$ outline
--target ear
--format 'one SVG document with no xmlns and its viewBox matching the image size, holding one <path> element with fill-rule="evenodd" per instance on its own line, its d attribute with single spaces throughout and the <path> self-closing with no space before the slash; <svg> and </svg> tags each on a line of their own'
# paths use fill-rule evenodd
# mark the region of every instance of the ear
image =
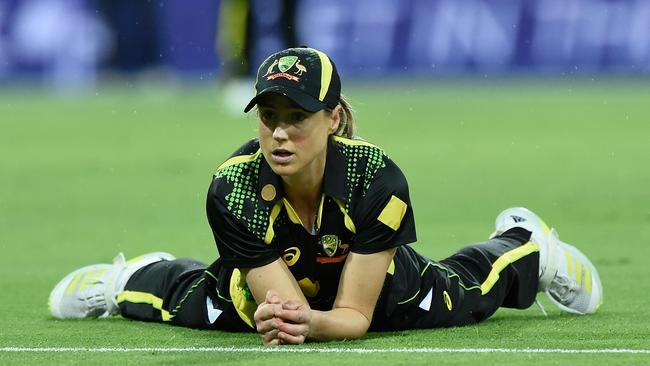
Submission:
<svg viewBox="0 0 650 366">
<path fill-rule="evenodd" d="M 342 109 L 342 107 L 339 103 L 333 110 L 329 117 L 329 122 L 330 124 L 328 130 L 328 134 L 332 135 L 333 134 L 338 130 L 340 123 L 340 113 Z"/>
</svg>

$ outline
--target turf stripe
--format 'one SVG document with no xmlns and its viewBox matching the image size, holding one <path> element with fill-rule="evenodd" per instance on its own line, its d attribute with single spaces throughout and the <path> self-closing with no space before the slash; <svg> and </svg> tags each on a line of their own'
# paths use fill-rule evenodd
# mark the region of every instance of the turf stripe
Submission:
<svg viewBox="0 0 650 366">
<path fill-rule="evenodd" d="M 535 349 L 525 348 L 521 349 L 513 348 L 314 348 L 292 347 L 198 347 L 176 348 L 139 348 L 105 347 L 90 348 L 82 347 L 0 347 L 0 352 L 35 353 L 67 353 L 78 352 L 101 353 L 127 353 L 131 352 L 160 353 L 254 353 L 260 352 L 265 353 L 357 353 L 361 354 L 368 353 L 518 353 L 541 354 L 650 354 L 650 349 Z"/>
</svg>

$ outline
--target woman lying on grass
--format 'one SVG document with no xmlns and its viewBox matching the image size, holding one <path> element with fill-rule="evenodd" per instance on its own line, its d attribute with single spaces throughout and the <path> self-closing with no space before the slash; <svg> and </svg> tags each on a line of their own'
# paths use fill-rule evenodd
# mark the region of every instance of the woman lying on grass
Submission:
<svg viewBox="0 0 650 366">
<path fill-rule="evenodd" d="M 354 136 L 354 117 L 348 103 L 341 97 L 341 82 L 334 63 L 326 54 L 311 48 L 290 48 L 269 56 L 258 69 L 255 95 L 244 111 L 256 108 L 259 121 L 259 137 L 246 143 L 218 168 L 208 192 L 207 212 L 220 257 L 209 266 L 193 259 L 176 259 L 168 253 L 150 253 L 126 262 L 121 252 L 112 264 L 97 264 L 78 269 L 59 282 L 50 295 L 50 310 L 55 318 L 84 318 L 116 315 L 144 321 L 160 321 L 192 328 L 258 332 L 264 344 L 299 344 L 303 342 L 361 338 L 368 330 L 393 330 L 458 326 L 484 321 L 500 307 L 526 309 L 534 303 L 538 292 L 545 292 L 561 310 L 579 314 L 595 313 L 602 301 L 602 285 L 593 264 L 574 247 L 563 242 L 538 216 L 523 208 L 509 208 L 497 216 L 495 232 L 488 241 L 463 248 L 451 257 L 435 262 L 420 255 L 408 245 L 416 241 L 415 222 L 406 179 L 397 165 L 378 147 Z"/>
</svg>

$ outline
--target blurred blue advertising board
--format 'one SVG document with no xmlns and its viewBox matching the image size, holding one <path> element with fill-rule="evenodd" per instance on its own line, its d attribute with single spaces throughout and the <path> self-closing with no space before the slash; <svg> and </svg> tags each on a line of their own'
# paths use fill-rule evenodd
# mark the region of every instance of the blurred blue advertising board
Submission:
<svg viewBox="0 0 650 366">
<path fill-rule="evenodd" d="M 347 75 L 420 74 L 585 73 L 601 72 L 634 74 L 650 72 L 650 1 L 645 0 L 297 0 L 296 5 L 296 30 L 300 43 L 323 49 L 333 57 L 342 73 Z M 201 73 L 209 78 L 216 75 L 223 63 L 215 48 L 220 8 L 219 1 L 199 0 L 189 3 L 179 0 L 151 1 L 142 19 L 128 11 L 109 13 L 121 21 L 111 23 L 105 15 L 107 6 L 128 5 L 129 1 L 33 0 L 0 0 L 0 80 L 17 74 L 51 72 L 53 78 L 65 78 L 76 73 L 83 78 L 99 68 L 116 67 L 110 60 L 115 57 L 118 40 L 140 40 L 148 44 L 149 60 L 142 65 L 164 68 L 179 73 Z M 283 0 L 251 0 L 253 31 L 253 64 L 260 62 L 268 53 L 283 47 L 278 20 L 272 15 Z M 143 47 L 134 42 L 120 54 L 129 55 L 142 54 Z M 151 32 L 151 37 L 141 37 L 144 32 Z"/>
<path fill-rule="evenodd" d="M 330 1 L 306 0 L 301 3 L 302 18 L 299 29 L 308 43 L 322 47 L 331 53 L 343 70 L 352 73 L 414 72 L 423 73 L 528 71 L 533 72 L 564 71 L 620 71 L 632 73 L 650 71 L 650 0 L 532 0 L 528 1 L 496 0 L 384 0 Z"/>
</svg>

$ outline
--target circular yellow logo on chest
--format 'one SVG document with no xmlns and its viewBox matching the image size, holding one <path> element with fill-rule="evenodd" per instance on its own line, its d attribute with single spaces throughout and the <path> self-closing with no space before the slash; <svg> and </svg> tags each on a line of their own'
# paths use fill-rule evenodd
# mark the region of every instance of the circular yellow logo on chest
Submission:
<svg viewBox="0 0 650 366">
<path fill-rule="evenodd" d="M 272 201 L 276 196 L 276 191 L 275 187 L 271 184 L 266 184 L 262 189 L 261 194 L 262 198 L 266 201 Z"/>
</svg>

